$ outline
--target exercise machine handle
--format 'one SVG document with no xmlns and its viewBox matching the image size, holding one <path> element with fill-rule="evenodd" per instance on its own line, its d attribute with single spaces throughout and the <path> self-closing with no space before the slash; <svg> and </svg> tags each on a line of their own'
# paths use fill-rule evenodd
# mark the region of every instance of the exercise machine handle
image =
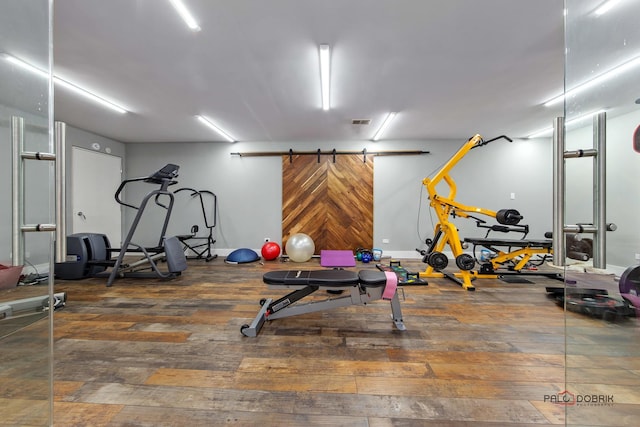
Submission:
<svg viewBox="0 0 640 427">
<path fill-rule="evenodd" d="M 179 166 L 174 164 L 168 164 L 151 175 L 143 177 L 128 179 L 121 182 L 115 194 L 115 200 L 120 204 L 138 210 L 140 206 L 129 204 L 123 201 L 120 196 L 126 185 L 133 182 L 145 181 L 146 183 L 161 184 L 161 191 L 167 191 L 168 186 L 178 183 L 175 179 L 178 175 Z M 163 208 L 167 208 L 166 206 L 159 202 L 157 194 L 154 202 Z"/>
<path fill-rule="evenodd" d="M 147 179 L 147 177 L 142 177 L 144 178 L 138 178 L 130 179 L 122 181 L 117 190 L 115 194 L 115 199 L 119 204 L 136 209 L 136 210 L 139 209 L 139 206 L 132 205 L 125 202 L 120 198 L 120 195 L 122 191 L 126 185 L 132 182 L 143 181 Z"/>
<path fill-rule="evenodd" d="M 187 187 L 183 187 L 174 191 L 175 195 L 176 194 L 182 191 L 191 191 L 190 197 L 199 197 L 200 204 L 205 225 L 206 228 L 210 229 L 210 230 L 216 226 L 217 210 L 217 195 L 211 191 L 205 190 L 198 190 L 191 188 Z M 213 222 L 214 223 L 210 224 L 208 215 L 205 209 L 205 203 L 202 194 L 207 194 L 213 198 Z"/>
<path fill-rule="evenodd" d="M 513 142 L 513 140 L 509 137 L 505 135 L 500 135 L 500 136 L 487 140 L 483 140 L 472 148 L 475 148 L 483 146 L 488 144 L 491 142 L 501 139 L 505 139 L 510 142 Z"/>
</svg>

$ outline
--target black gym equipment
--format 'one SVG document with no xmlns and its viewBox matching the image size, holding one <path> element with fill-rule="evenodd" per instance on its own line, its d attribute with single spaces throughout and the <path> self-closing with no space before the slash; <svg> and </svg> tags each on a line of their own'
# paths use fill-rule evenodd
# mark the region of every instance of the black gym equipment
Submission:
<svg viewBox="0 0 640 427">
<path fill-rule="evenodd" d="M 371 301 L 386 300 L 390 302 L 392 314 L 391 318 L 396 328 L 401 331 L 406 330 L 403 321 L 400 301 L 397 290 L 397 277 L 393 273 L 374 270 L 363 270 L 359 272 L 344 270 L 333 269 L 331 270 L 307 270 L 271 271 L 263 274 L 263 281 L 272 289 L 278 289 L 291 290 L 288 294 L 278 299 L 264 299 L 260 301 L 261 308 L 251 324 L 243 324 L 240 330 L 243 335 L 249 337 L 256 337 L 260 331 L 265 322 L 288 317 L 355 305 L 368 305 Z M 309 302 L 301 302 L 304 298 L 313 294 L 319 290 L 348 291 L 349 295 L 321 300 L 315 299 Z"/>
<path fill-rule="evenodd" d="M 564 302 L 567 310 L 588 315 L 606 320 L 616 320 L 622 317 L 627 317 L 630 313 L 627 305 L 623 302 L 605 295 L 598 294 L 594 295 L 574 294 L 570 293 L 564 296 Z"/>
<path fill-rule="evenodd" d="M 192 198 L 198 198 L 200 205 L 205 227 L 208 231 L 207 236 L 198 236 L 199 229 L 198 225 L 192 225 L 189 235 L 180 235 L 176 236 L 184 246 L 184 250 L 196 254 L 187 256 L 188 259 L 203 259 L 207 262 L 217 258 L 217 254 L 212 254 L 212 248 L 216 241 L 213 237 L 213 231 L 216 226 L 217 210 L 217 196 L 213 192 L 206 190 L 197 190 L 185 187 L 174 191 L 176 195 L 183 191 L 189 191 Z M 203 195 L 212 200 L 212 221 L 210 221 L 207 212 Z"/>
<path fill-rule="evenodd" d="M 116 279 L 124 277 L 151 278 L 157 277 L 167 279 L 180 275 L 187 267 L 186 259 L 182 245 L 177 237 L 165 237 L 174 202 L 174 194 L 167 188 L 177 183 L 179 165 L 169 164 L 149 176 L 124 180 L 115 192 L 115 199 L 121 205 L 136 209 L 137 213 L 128 232 L 121 248 L 112 248 L 106 234 L 84 233 L 73 234 L 67 237 L 67 262 L 57 263 L 55 267 L 56 277 L 63 280 L 72 280 L 90 277 L 108 277 L 107 286 L 111 286 Z M 144 247 L 131 241 L 143 215 L 148 203 L 153 198 L 154 203 L 165 211 L 164 219 L 158 245 L 153 247 Z M 138 206 L 124 202 L 120 197 L 127 184 L 141 181 L 150 184 L 160 185 L 157 189 L 150 191 Z M 137 253 L 143 255 L 133 262 L 125 261 L 125 257 Z M 167 261 L 167 271 L 160 270 L 159 263 Z M 116 258 L 111 258 L 114 253 L 118 254 Z"/>
<path fill-rule="evenodd" d="M 566 253 L 568 258 L 580 261 L 587 261 L 593 257 L 593 239 L 589 238 L 584 238 L 579 234 L 572 234 L 570 233 L 565 235 Z"/>
<path fill-rule="evenodd" d="M 637 317 L 640 313 L 640 266 L 631 266 L 619 277 L 617 286 L 620 296 L 614 296 L 609 292 L 615 290 L 615 278 L 611 275 L 605 275 L 581 273 L 568 273 L 565 287 L 546 287 L 547 294 L 567 310 L 611 321 L 618 320 L 628 317 Z M 598 288 L 588 287 L 579 287 L 583 285 L 588 286 L 598 285 Z"/>
<path fill-rule="evenodd" d="M 110 255 L 110 244 L 106 235 L 95 233 L 78 233 L 67 236 L 67 261 L 62 263 L 56 263 L 55 268 L 55 276 L 60 279 L 65 280 L 74 280 L 97 276 L 100 273 L 104 272 L 106 268 L 103 262 L 109 259 Z"/>
<path fill-rule="evenodd" d="M 559 305 L 564 307 L 568 311 L 574 312 L 610 321 L 619 320 L 626 317 L 635 315 L 635 311 L 625 301 L 611 297 L 606 289 L 561 287 L 547 287 L 546 290 L 549 297 L 554 299 Z"/>
</svg>

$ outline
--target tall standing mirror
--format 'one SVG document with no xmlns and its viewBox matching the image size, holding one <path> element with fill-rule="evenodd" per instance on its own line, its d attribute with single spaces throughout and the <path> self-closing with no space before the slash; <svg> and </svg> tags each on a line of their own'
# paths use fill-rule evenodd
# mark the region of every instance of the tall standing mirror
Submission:
<svg viewBox="0 0 640 427">
<path fill-rule="evenodd" d="M 31 224 L 53 224 L 55 220 L 53 182 L 55 167 L 53 161 L 27 161 L 22 154 L 27 152 L 53 153 L 52 121 L 51 46 L 51 20 L 52 0 L 5 0 L 0 3 L 0 201 L 0 287 L 0 417 L 2 425 L 52 425 L 52 315 L 49 309 L 53 293 L 53 283 L 50 279 L 53 232 L 30 232 L 24 226 Z"/>
<path fill-rule="evenodd" d="M 608 426 L 636 425 L 640 406 L 640 341 L 638 337 L 640 278 L 640 154 L 638 150 L 636 130 L 640 124 L 640 114 L 638 76 L 640 72 L 640 35 L 637 19 L 640 14 L 640 3 L 632 1 L 565 0 L 565 133 L 566 151 L 584 154 L 565 159 L 566 182 L 565 193 L 566 224 L 581 226 L 566 235 L 567 255 L 565 274 L 566 387 L 558 404 L 564 408 L 566 425 L 577 426 L 591 425 Z M 586 254 L 582 259 L 571 255 L 576 253 Z"/>
</svg>

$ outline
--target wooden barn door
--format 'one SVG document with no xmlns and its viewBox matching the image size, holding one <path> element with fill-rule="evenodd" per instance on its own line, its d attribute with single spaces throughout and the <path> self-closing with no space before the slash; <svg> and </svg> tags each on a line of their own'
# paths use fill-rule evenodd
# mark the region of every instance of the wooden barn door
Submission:
<svg viewBox="0 0 640 427">
<path fill-rule="evenodd" d="M 317 156 L 304 155 L 294 156 L 291 162 L 289 156 L 283 156 L 283 244 L 285 245 L 289 236 L 299 232 L 307 234 L 313 239 L 318 253 L 323 249 L 346 250 L 353 250 L 358 247 L 371 248 L 373 244 L 373 160 L 370 155 L 364 162 L 362 155 L 338 155 L 333 163 L 333 156 L 321 155 L 319 163 Z"/>
</svg>

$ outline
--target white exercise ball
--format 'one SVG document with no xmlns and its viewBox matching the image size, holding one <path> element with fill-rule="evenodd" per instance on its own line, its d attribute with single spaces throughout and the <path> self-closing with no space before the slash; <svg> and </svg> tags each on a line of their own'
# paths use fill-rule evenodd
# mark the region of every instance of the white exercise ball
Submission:
<svg viewBox="0 0 640 427">
<path fill-rule="evenodd" d="M 303 233 L 296 233 L 289 238 L 285 246 L 286 253 L 291 261 L 298 262 L 305 262 L 312 258 L 315 251 L 315 245 L 311 237 Z"/>
</svg>

